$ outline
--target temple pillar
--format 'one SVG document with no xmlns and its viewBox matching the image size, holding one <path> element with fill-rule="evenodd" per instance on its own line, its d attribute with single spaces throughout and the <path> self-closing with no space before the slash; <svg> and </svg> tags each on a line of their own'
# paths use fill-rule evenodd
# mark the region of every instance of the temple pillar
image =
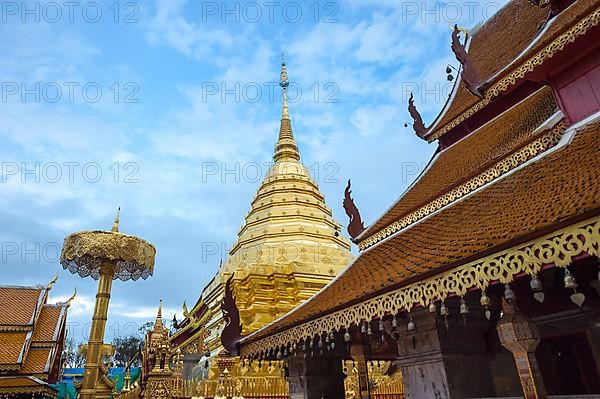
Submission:
<svg viewBox="0 0 600 399">
<path fill-rule="evenodd" d="M 288 382 L 290 399 L 343 399 L 345 394 L 344 389 L 344 377 L 341 359 L 334 357 L 297 355 L 287 359 L 288 369 L 288 375 L 286 378 Z"/>
<path fill-rule="evenodd" d="M 521 383 L 525 399 L 534 399 L 547 397 L 547 395 L 542 376 L 534 353 L 540 341 L 539 333 L 534 323 L 518 310 L 515 305 L 510 305 L 503 298 L 502 305 L 504 314 L 497 326 L 497 329 L 501 344 L 510 351 L 513 355 Z"/>
<path fill-rule="evenodd" d="M 398 342 L 398 359 L 395 363 L 401 367 L 406 398 L 414 399 L 480 397 L 495 397 L 493 380 L 488 363 L 488 355 L 483 332 L 489 323 L 482 322 L 474 312 L 468 322 L 463 322 L 457 307 L 449 312 L 453 315 L 446 320 L 424 309 L 413 311 L 412 316 L 416 327 L 414 331 L 402 334 Z"/>
<path fill-rule="evenodd" d="M 355 363 L 357 368 L 358 374 L 359 398 L 362 399 L 370 399 L 370 389 L 368 368 L 367 361 L 367 357 L 369 349 L 368 345 L 352 345 L 350 349 L 351 356 Z"/>
<path fill-rule="evenodd" d="M 204 354 L 186 354 L 183 359 L 183 375 L 185 379 L 191 378 L 193 374 L 194 369 L 200 364 L 200 362 L 204 356 Z"/>
</svg>

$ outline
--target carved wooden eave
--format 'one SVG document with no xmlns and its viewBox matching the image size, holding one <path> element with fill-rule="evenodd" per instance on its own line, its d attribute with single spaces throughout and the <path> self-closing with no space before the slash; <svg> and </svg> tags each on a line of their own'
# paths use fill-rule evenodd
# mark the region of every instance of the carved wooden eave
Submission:
<svg viewBox="0 0 600 399">
<path fill-rule="evenodd" d="M 347 227 L 347 230 L 353 242 L 355 242 L 358 237 L 365 229 L 364 224 L 361 218 L 360 213 L 353 200 L 351 196 L 351 182 L 349 179 L 347 186 L 345 189 L 345 194 L 343 202 L 343 206 L 347 215 L 349 218 L 349 223 Z"/>
<path fill-rule="evenodd" d="M 480 75 L 477 70 L 465 48 L 465 45 L 461 44 L 459 36 L 461 31 L 455 23 L 452 33 L 452 41 L 451 48 L 457 59 L 460 63 L 462 67 L 461 76 L 462 80 L 464 81 L 467 88 L 472 94 L 480 98 L 483 97 L 479 87 L 481 83 Z M 467 40 L 467 34 L 465 31 L 465 44 Z"/>
<path fill-rule="evenodd" d="M 530 3 L 536 6 L 543 8 L 547 7 L 551 2 L 551 0 L 528 0 Z"/>
<path fill-rule="evenodd" d="M 442 126 L 435 127 L 428 137 L 430 142 L 439 138 L 487 106 L 495 99 L 501 96 L 518 85 L 539 67 L 563 51 L 566 47 L 585 35 L 593 28 L 600 25 L 600 8 L 596 8 L 576 23 L 555 37 L 551 41 L 532 52 L 525 52 L 511 64 L 481 84 L 480 89 L 484 94 L 482 98 L 459 115 Z"/>
<path fill-rule="evenodd" d="M 426 141 L 426 136 L 429 132 L 429 129 L 425 127 L 421 116 L 414 104 L 414 100 L 413 93 L 411 92 L 408 104 L 408 111 L 413 120 L 413 128 L 417 136 L 422 139 Z"/>
<path fill-rule="evenodd" d="M 509 284 L 523 274 L 534 276 L 544 267 L 567 268 L 577 256 L 600 256 L 600 217 L 596 216 L 589 219 L 576 223 L 535 239 L 475 260 L 441 273 L 408 284 L 312 319 L 305 320 L 291 327 L 260 337 L 249 336 L 242 344 L 241 355 L 245 357 L 260 357 L 276 349 L 335 331 L 342 331 L 352 326 L 357 326 L 366 321 L 379 320 L 385 316 L 406 312 L 418 306 L 425 307 L 436 301 L 443 301 L 447 298 L 464 296 L 470 290 L 480 290 L 483 294 L 492 283 Z"/>
</svg>

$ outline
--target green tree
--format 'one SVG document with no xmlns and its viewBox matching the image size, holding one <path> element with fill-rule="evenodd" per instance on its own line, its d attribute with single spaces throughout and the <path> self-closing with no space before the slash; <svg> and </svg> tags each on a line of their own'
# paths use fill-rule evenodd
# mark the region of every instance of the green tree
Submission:
<svg viewBox="0 0 600 399">
<path fill-rule="evenodd" d="M 114 363 L 114 366 L 121 367 L 127 366 L 128 361 L 134 358 L 139 352 L 143 343 L 143 339 L 138 336 L 130 335 L 132 336 L 114 338 L 112 344 L 115 348 L 115 354 L 113 359 Z M 133 363 L 134 366 L 139 366 L 139 355 Z"/>
<path fill-rule="evenodd" d="M 85 356 L 79 352 L 77 346 L 71 336 L 65 340 L 65 344 L 62 356 L 65 366 L 71 368 L 82 368 L 85 364 Z"/>
<path fill-rule="evenodd" d="M 140 326 L 137 334 L 133 334 L 125 337 L 118 337 L 113 339 L 112 344 L 115 348 L 115 354 L 113 358 L 114 366 L 119 367 L 123 367 L 127 366 L 128 362 L 135 357 L 136 357 L 132 364 L 135 367 L 139 367 L 141 363 L 140 356 L 137 356 L 143 347 L 144 339 L 147 331 L 152 329 L 154 324 L 153 322 L 147 322 Z"/>
</svg>

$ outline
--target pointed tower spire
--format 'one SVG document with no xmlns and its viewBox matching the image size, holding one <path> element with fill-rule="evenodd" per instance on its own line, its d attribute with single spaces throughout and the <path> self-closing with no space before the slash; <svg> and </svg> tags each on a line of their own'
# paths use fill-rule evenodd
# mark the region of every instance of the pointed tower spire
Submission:
<svg viewBox="0 0 600 399">
<path fill-rule="evenodd" d="M 162 319 L 162 309 L 163 301 L 164 300 L 160 299 L 160 303 L 157 314 L 156 320 L 154 326 L 154 330 L 161 329 L 163 328 Z"/>
<path fill-rule="evenodd" d="M 113 232 L 119 232 L 119 221 L 120 211 L 120 207 L 118 207 L 118 208 L 113 225 L 112 229 L 110 230 Z"/>
<path fill-rule="evenodd" d="M 299 161 L 300 157 L 298 149 L 293 136 L 287 101 L 287 90 L 289 83 L 284 55 L 282 53 L 282 58 L 280 80 L 279 84 L 282 88 L 283 93 L 283 102 L 279 136 L 275 149 L 274 160 L 275 162 L 284 161 Z"/>
</svg>

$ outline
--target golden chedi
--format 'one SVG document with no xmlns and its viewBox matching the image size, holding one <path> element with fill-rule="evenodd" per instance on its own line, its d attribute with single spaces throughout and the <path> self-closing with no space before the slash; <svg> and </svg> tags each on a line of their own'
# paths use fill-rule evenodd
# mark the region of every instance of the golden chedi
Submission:
<svg viewBox="0 0 600 399">
<path fill-rule="evenodd" d="M 207 343 L 210 350 L 215 352 L 220 346 L 219 337 L 223 324 L 220 306 L 226 280 L 233 272 L 234 276 L 233 286 L 244 334 L 253 332 L 284 314 L 308 299 L 324 286 L 351 261 L 350 242 L 340 234 L 340 225 L 333 219 L 331 210 L 327 206 L 317 184 L 311 177 L 309 171 L 300 161 L 300 154 L 293 135 L 287 100 L 288 77 L 285 63 L 282 63 L 280 84 L 283 90 L 283 107 L 278 140 L 275 147 L 274 160 L 252 202 L 250 210 L 226 261 L 222 264 L 215 279 L 204 289 L 200 303 L 209 307 L 206 328 L 210 333 Z"/>
</svg>

